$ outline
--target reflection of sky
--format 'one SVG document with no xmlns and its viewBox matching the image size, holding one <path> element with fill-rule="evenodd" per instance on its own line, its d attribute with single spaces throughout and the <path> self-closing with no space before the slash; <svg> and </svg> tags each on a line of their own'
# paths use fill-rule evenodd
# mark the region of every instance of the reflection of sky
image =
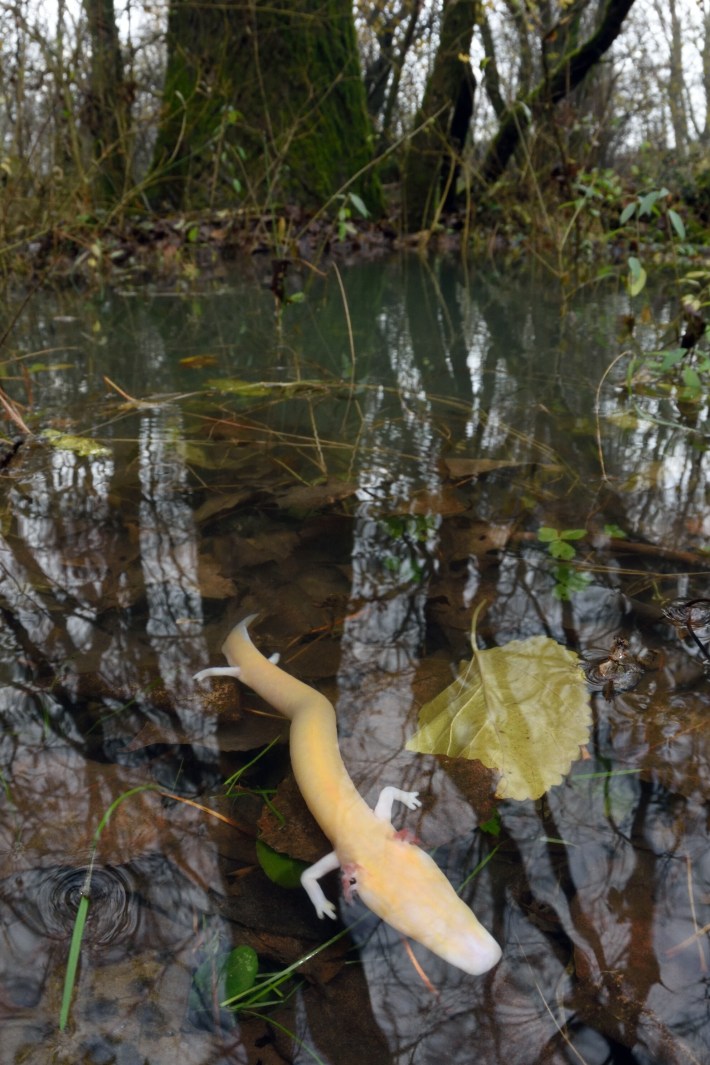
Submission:
<svg viewBox="0 0 710 1065">
<path fill-rule="evenodd" d="M 414 486 L 424 484 L 430 487 L 438 484 L 437 466 L 439 454 L 430 405 L 422 376 L 411 345 L 399 326 L 384 317 L 381 322 L 384 346 L 390 354 L 390 369 L 399 401 L 399 411 L 382 414 L 383 392 L 369 391 L 364 403 L 364 424 L 361 442 L 364 453 L 371 457 L 359 469 L 359 503 L 354 524 L 352 603 L 367 601 L 369 608 L 347 620 L 343 638 L 343 653 L 346 661 L 370 661 L 370 669 L 384 671 L 393 677 L 416 664 L 424 633 L 423 605 L 426 599 L 426 585 L 408 580 L 400 587 L 396 571 L 404 565 L 398 550 L 402 544 L 392 543 L 381 520 L 382 515 L 407 511 Z M 419 553 L 424 561 L 435 548 L 435 535 L 431 530 Z M 392 460 L 392 448 L 413 458 L 413 462 L 400 469 Z"/>
<path fill-rule="evenodd" d="M 164 408 L 146 415 L 142 420 L 139 441 L 139 478 L 143 496 L 139 506 L 139 537 L 142 567 L 147 603 L 146 629 L 156 654 L 159 674 L 168 689 L 182 694 L 192 689 L 192 677 L 197 665 L 209 659 L 202 633 L 202 604 L 198 577 L 197 538 L 192 509 L 187 497 L 188 473 L 181 452 L 183 430 L 179 411 Z M 204 718 L 204 729 L 213 733 L 216 727 L 214 719 Z M 189 716 L 188 725 L 195 728 L 194 712 L 178 711 Z"/>
<path fill-rule="evenodd" d="M 386 350 L 390 353 L 390 369 L 400 408 L 392 411 L 383 394 L 372 391 L 364 405 L 363 453 L 369 457 L 359 470 L 358 504 L 353 525 L 351 597 L 343 628 L 339 674 L 338 715 L 344 759 L 367 798 L 374 803 L 380 788 L 388 784 L 408 788 L 431 787 L 438 809 L 424 824 L 436 819 L 443 838 L 464 837 L 472 830 L 473 815 L 444 773 L 427 766 L 427 782 L 413 775 L 422 771 L 417 759 L 403 750 L 412 723 L 413 681 L 426 640 L 426 607 L 438 540 L 439 514 L 410 514 L 413 489 L 424 487 L 435 496 L 441 489 L 441 441 L 423 375 L 411 344 L 401 329 L 391 330 L 386 320 L 383 325 Z M 363 957 L 374 1015 L 394 1049 L 422 1035 L 421 1020 L 429 995 L 423 985 L 411 986 L 413 971 L 402 949 L 399 935 L 373 920 L 363 928 Z M 429 975 L 445 979 L 447 989 L 457 991 L 464 977 L 424 951 L 419 951 Z M 410 458 L 398 468 L 390 458 L 393 445 Z M 435 1045 L 439 1029 L 436 1020 L 427 1035 L 427 1046 Z M 475 1026 L 476 1011 L 469 1002 L 467 1030 Z M 403 518 L 405 530 L 384 520 L 394 514 Z M 396 824 L 407 820 L 397 809 Z M 345 913 L 350 919 L 360 908 Z M 408 514 L 413 525 L 405 526 Z"/>
<path fill-rule="evenodd" d="M 67 632 L 75 649 L 87 649 L 92 643 L 92 625 L 97 615 L 97 603 L 107 578 L 107 561 L 104 544 L 109 506 L 108 498 L 113 469 L 113 460 L 97 456 L 89 460 L 79 459 L 67 450 L 48 451 L 49 462 L 33 471 L 23 488 L 15 491 L 13 508 L 17 538 L 23 547 L 19 553 L 4 540 L 0 546 L 1 565 L 0 588 L 31 640 L 41 644 L 54 624 L 37 589 L 37 582 L 29 577 L 21 560 L 25 551 L 63 604 Z"/>
<path fill-rule="evenodd" d="M 26 1010 L 37 1020 L 38 1054 L 49 1053 L 47 1030 L 56 1028 L 58 982 L 64 971 L 77 902 L 97 827 L 117 798 L 138 789 L 115 809 L 101 836 L 94 878 L 95 908 L 90 910 L 82 957 L 80 989 L 74 998 L 72 1019 L 78 1028 L 97 1002 L 110 1000 L 120 984 L 123 1016 L 145 1007 L 151 997 L 162 1010 L 176 985 L 173 1009 L 183 1019 L 191 975 L 209 938 L 227 945 L 229 936 L 210 896 L 220 882 L 217 851 L 205 830 L 205 813 L 176 802 L 168 808 L 156 792 L 139 790 L 153 781 L 140 758 L 137 767 L 113 760 L 115 737 L 122 757 L 131 724 L 129 692 L 141 703 L 142 689 L 161 676 L 191 734 L 214 745 L 214 717 L 202 720 L 190 706 L 191 673 L 206 660 L 197 569 L 196 529 L 187 500 L 187 474 L 182 455 L 182 424 L 172 411 L 143 414 L 135 466 L 101 456 L 79 457 L 69 451 L 35 444 L 19 477 L 8 481 L 12 513 L 0 539 L 0 601 L 11 626 L 1 627 L 0 648 L 11 682 L 0 688 L 0 778 L 3 788 L 0 846 L 0 979 L 5 1012 L 3 1050 L 22 1044 L 24 1056 L 35 1039 Z M 94 1013 L 90 1024 L 93 1040 L 111 1039 Z M 133 995 L 135 976 L 142 968 L 153 976 Z M 98 944 L 91 939 L 102 918 L 108 930 Z M 144 632 L 148 633 L 156 658 L 146 660 Z M 123 936 L 121 918 L 131 912 L 130 934 Z M 135 507 L 136 473 L 144 495 Z M 213 1061 L 220 1055 L 209 1050 L 199 1060 Z M 115 893 L 125 883 L 125 898 Z"/>
<path fill-rule="evenodd" d="M 75 658 L 79 672 L 84 672 L 91 653 L 91 668 L 98 668 L 107 684 L 118 692 L 135 689 L 138 649 L 126 627 L 132 620 L 115 605 L 134 606 L 138 589 L 135 572 L 121 572 L 126 537 L 130 538 L 133 512 L 115 503 L 125 492 L 125 470 L 117 470 L 114 459 L 102 456 L 79 457 L 69 450 L 46 448 L 44 464 L 35 461 L 25 479 L 12 489 L 14 525 L 11 538 L 0 535 L 0 595 L 30 643 L 56 662 Z M 157 675 L 176 697 L 176 703 L 185 708 L 185 694 L 193 689 L 191 674 L 209 658 L 202 635 L 203 621 L 197 562 L 197 536 L 187 495 L 188 475 L 181 449 L 183 429 L 177 412 L 151 411 L 142 415 L 138 446 L 138 477 L 143 490 L 136 521 L 146 608 L 145 629 L 156 653 Z M 190 721 L 190 728 L 213 733 L 215 721 Z M 63 679 L 71 686 L 70 674 Z"/>
</svg>

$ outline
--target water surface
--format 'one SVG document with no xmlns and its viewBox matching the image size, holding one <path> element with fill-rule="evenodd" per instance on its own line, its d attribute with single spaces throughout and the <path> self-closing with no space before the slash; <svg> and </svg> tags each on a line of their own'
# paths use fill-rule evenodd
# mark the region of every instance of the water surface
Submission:
<svg viewBox="0 0 710 1065">
<path fill-rule="evenodd" d="M 710 866 L 705 817 L 708 794 L 708 700 L 703 603 L 671 625 L 663 607 L 707 596 L 709 520 L 705 469 L 708 409 L 637 377 L 633 393 L 624 386 L 633 351 L 657 347 L 673 305 L 661 288 L 628 337 L 629 298 L 613 283 L 564 295 L 549 279 L 411 258 L 354 266 L 343 272 L 346 307 L 334 273 L 289 272 L 289 284 L 304 300 L 278 309 L 269 287 L 271 264 L 257 257 L 249 267 L 182 292 L 154 289 L 36 295 L 24 308 L 6 345 L 3 386 L 37 434 L 5 454 L 0 532 L 0 767 L 4 791 L 0 819 L 0 1000 L 3 1062 L 297 1062 L 468 1063 L 472 1052 L 488 1064 L 706 1062 Z M 259 645 L 336 702 L 344 758 L 361 792 L 372 801 L 387 782 L 421 791 L 425 809 L 404 819 L 458 885 L 470 877 L 463 895 L 503 945 L 503 961 L 487 976 L 470 978 L 414 947 L 429 984 L 418 975 L 400 938 L 356 904 L 339 909 L 352 934 L 300 966 L 284 1004 L 232 1015 L 194 974 L 235 946 L 252 946 L 266 971 L 293 965 L 334 933 L 316 919 L 304 894 L 271 883 L 257 862 L 254 835 L 302 861 L 316 861 L 325 847 L 289 781 L 284 725 L 228 680 L 196 686 L 192 673 L 220 661 L 219 646 L 233 621 L 257 610 Z M 585 756 L 540 801 L 494 801 L 492 777 L 473 765 L 406 752 L 420 706 L 450 682 L 455 663 L 470 656 L 471 612 L 485 598 L 478 640 L 488 647 L 542 633 L 590 660 L 593 724 Z M 92 899 L 69 1026 L 57 1031 L 73 919 L 84 890 Z M 619 635 L 643 666 L 630 680 L 604 666 Z M 539 529 L 578 530 L 571 561 L 555 560 Z M 127 792 L 101 833 L 94 853 L 95 832 L 110 805 Z M 247 765 L 238 790 L 226 793 L 225 780 Z"/>
</svg>

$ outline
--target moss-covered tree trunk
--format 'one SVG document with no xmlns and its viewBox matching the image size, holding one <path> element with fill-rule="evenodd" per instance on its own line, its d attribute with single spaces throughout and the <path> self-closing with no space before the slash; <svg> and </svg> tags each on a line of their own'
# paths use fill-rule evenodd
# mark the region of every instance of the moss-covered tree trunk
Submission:
<svg viewBox="0 0 710 1065">
<path fill-rule="evenodd" d="M 168 30 L 168 56 L 162 120 L 157 138 L 150 195 L 154 203 L 181 207 L 242 204 L 261 208 L 293 201 L 306 206 L 319 206 L 361 171 L 365 172 L 349 188 L 360 193 L 374 210 L 379 208 L 379 190 L 371 172 L 372 140 L 350 0 L 289 0 L 288 4 L 238 0 L 171 0 Z"/>
<path fill-rule="evenodd" d="M 441 197 L 454 187 L 460 154 L 471 114 L 475 84 L 468 58 L 479 0 L 445 0 L 440 40 L 431 74 L 427 83 L 421 107 L 415 118 L 415 130 L 408 147 L 403 185 L 405 226 L 409 232 L 430 226 L 441 203 Z"/>
</svg>

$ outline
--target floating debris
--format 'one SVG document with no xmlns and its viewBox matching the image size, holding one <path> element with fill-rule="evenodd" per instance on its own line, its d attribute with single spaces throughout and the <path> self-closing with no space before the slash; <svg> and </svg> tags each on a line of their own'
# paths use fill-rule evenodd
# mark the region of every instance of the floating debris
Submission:
<svg viewBox="0 0 710 1065">
<path fill-rule="evenodd" d="M 627 638 L 620 636 L 615 636 L 607 657 L 591 659 L 583 663 L 583 670 L 591 690 L 603 692 L 605 699 L 610 700 L 616 693 L 633 690 L 649 666 L 631 651 Z"/>
</svg>

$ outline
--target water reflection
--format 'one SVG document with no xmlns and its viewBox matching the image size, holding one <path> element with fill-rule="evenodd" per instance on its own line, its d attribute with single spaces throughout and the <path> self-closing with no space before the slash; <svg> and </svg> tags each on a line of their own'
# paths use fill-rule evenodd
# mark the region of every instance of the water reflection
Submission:
<svg viewBox="0 0 710 1065">
<path fill-rule="evenodd" d="M 154 649 L 159 674 L 168 689 L 178 694 L 180 703 L 191 686 L 191 679 L 199 663 L 206 660 L 208 652 L 202 633 L 202 602 L 198 577 L 197 531 L 188 497 L 189 474 L 181 452 L 184 431 L 178 411 L 165 408 L 142 419 L 139 440 L 138 476 L 141 489 L 141 499 L 138 512 L 138 533 L 142 574 L 146 597 L 146 632 Z M 187 725 L 201 728 L 203 742 L 214 742 L 214 721 L 198 714 L 194 709 L 177 712 L 188 715 Z"/>
<path fill-rule="evenodd" d="M 214 659 L 225 631 L 238 610 L 263 612 L 263 632 L 299 675 L 336 694 L 344 757 L 361 791 L 372 801 L 385 783 L 423 791 L 426 812 L 406 818 L 457 884 L 490 857 L 464 891 L 481 919 L 506 946 L 502 963 L 484 979 L 469 978 L 415 951 L 439 997 L 418 977 L 398 937 L 369 917 L 354 931 L 363 965 L 331 972 L 333 1001 L 348 987 L 348 1040 L 332 1018 L 329 996 L 306 984 L 275 1019 L 325 1058 L 347 1065 L 365 1045 L 380 1059 L 420 1065 L 440 1060 L 518 1063 L 694 1062 L 703 1059 L 710 870 L 703 817 L 708 797 L 708 687 L 698 655 L 662 617 L 663 601 L 706 594 L 705 401 L 688 417 L 667 397 L 623 393 L 624 361 L 599 384 L 619 349 L 615 322 L 626 297 L 581 295 L 565 318 L 550 284 L 413 259 L 354 268 L 346 277 L 356 355 L 353 378 L 347 327 L 333 279 L 314 281 L 304 301 L 273 322 L 270 298 L 245 277 L 185 300 L 107 295 L 99 309 L 48 296 L 44 314 L 34 303 L 20 322 L 19 354 L 54 339 L 63 369 L 38 372 L 33 395 L 41 416 L 69 418 L 109 449 L 106 456 L 24 443 L 3 473 L 0 533 L 0 708 L 2 957 L 0 1007 L 11 1022 L 3 1060 L 99 1060 L 117 1033 L 156 1065 L 175 1057 L 175 1029 L 195 1062 L 255 1061 L 270 1028 L 245 1017 L 230 1032 L 199 1029 L 188 1010 L 191 975 L 209 952 L 253 937 L 263 958 L 294 959 L 325 934 L 305 924 L 308 904 L 263 880 L 250 842 L 238 846 L 234 828 L 212 826 L 203 812 L 146 791 L 121 805 L 100 840 L 92 919 L 75 1006 L 77 1039 L 69 1052 L 54 1044 L 62 968 L 77 896 L 99 820 L 119 794 L 158 780 L 177 792 L 219 807 L 221 781 L 263 743 L 243 693 L 229 733 L 190 677 Z M 490 603 L 479 630 L 486 646 L 542 632 L 602 662 L 621 632 L 635 655 L 647 648 L 659 662 L 626 691 L 597 685 L 589 759 L 540 802 L 500 804 L 501 836 L 492 839 L 480 830 L 485 805 L 453 767 L 403 751 L 420 704 L 447 684 L 454 663 L 467 656 L 472 604 L 483 597 Z M 589 579 L 568 597 L 538 529 L 583 529 L 571 566 Z M 307 1052 L 279 1028 L 280 1052 L 301 1061 Z M 140 401 L 105 395 L 104 372 Z M 221 706 L 234 705 L 237 694 L 225 683 Z"/>
</svg>

